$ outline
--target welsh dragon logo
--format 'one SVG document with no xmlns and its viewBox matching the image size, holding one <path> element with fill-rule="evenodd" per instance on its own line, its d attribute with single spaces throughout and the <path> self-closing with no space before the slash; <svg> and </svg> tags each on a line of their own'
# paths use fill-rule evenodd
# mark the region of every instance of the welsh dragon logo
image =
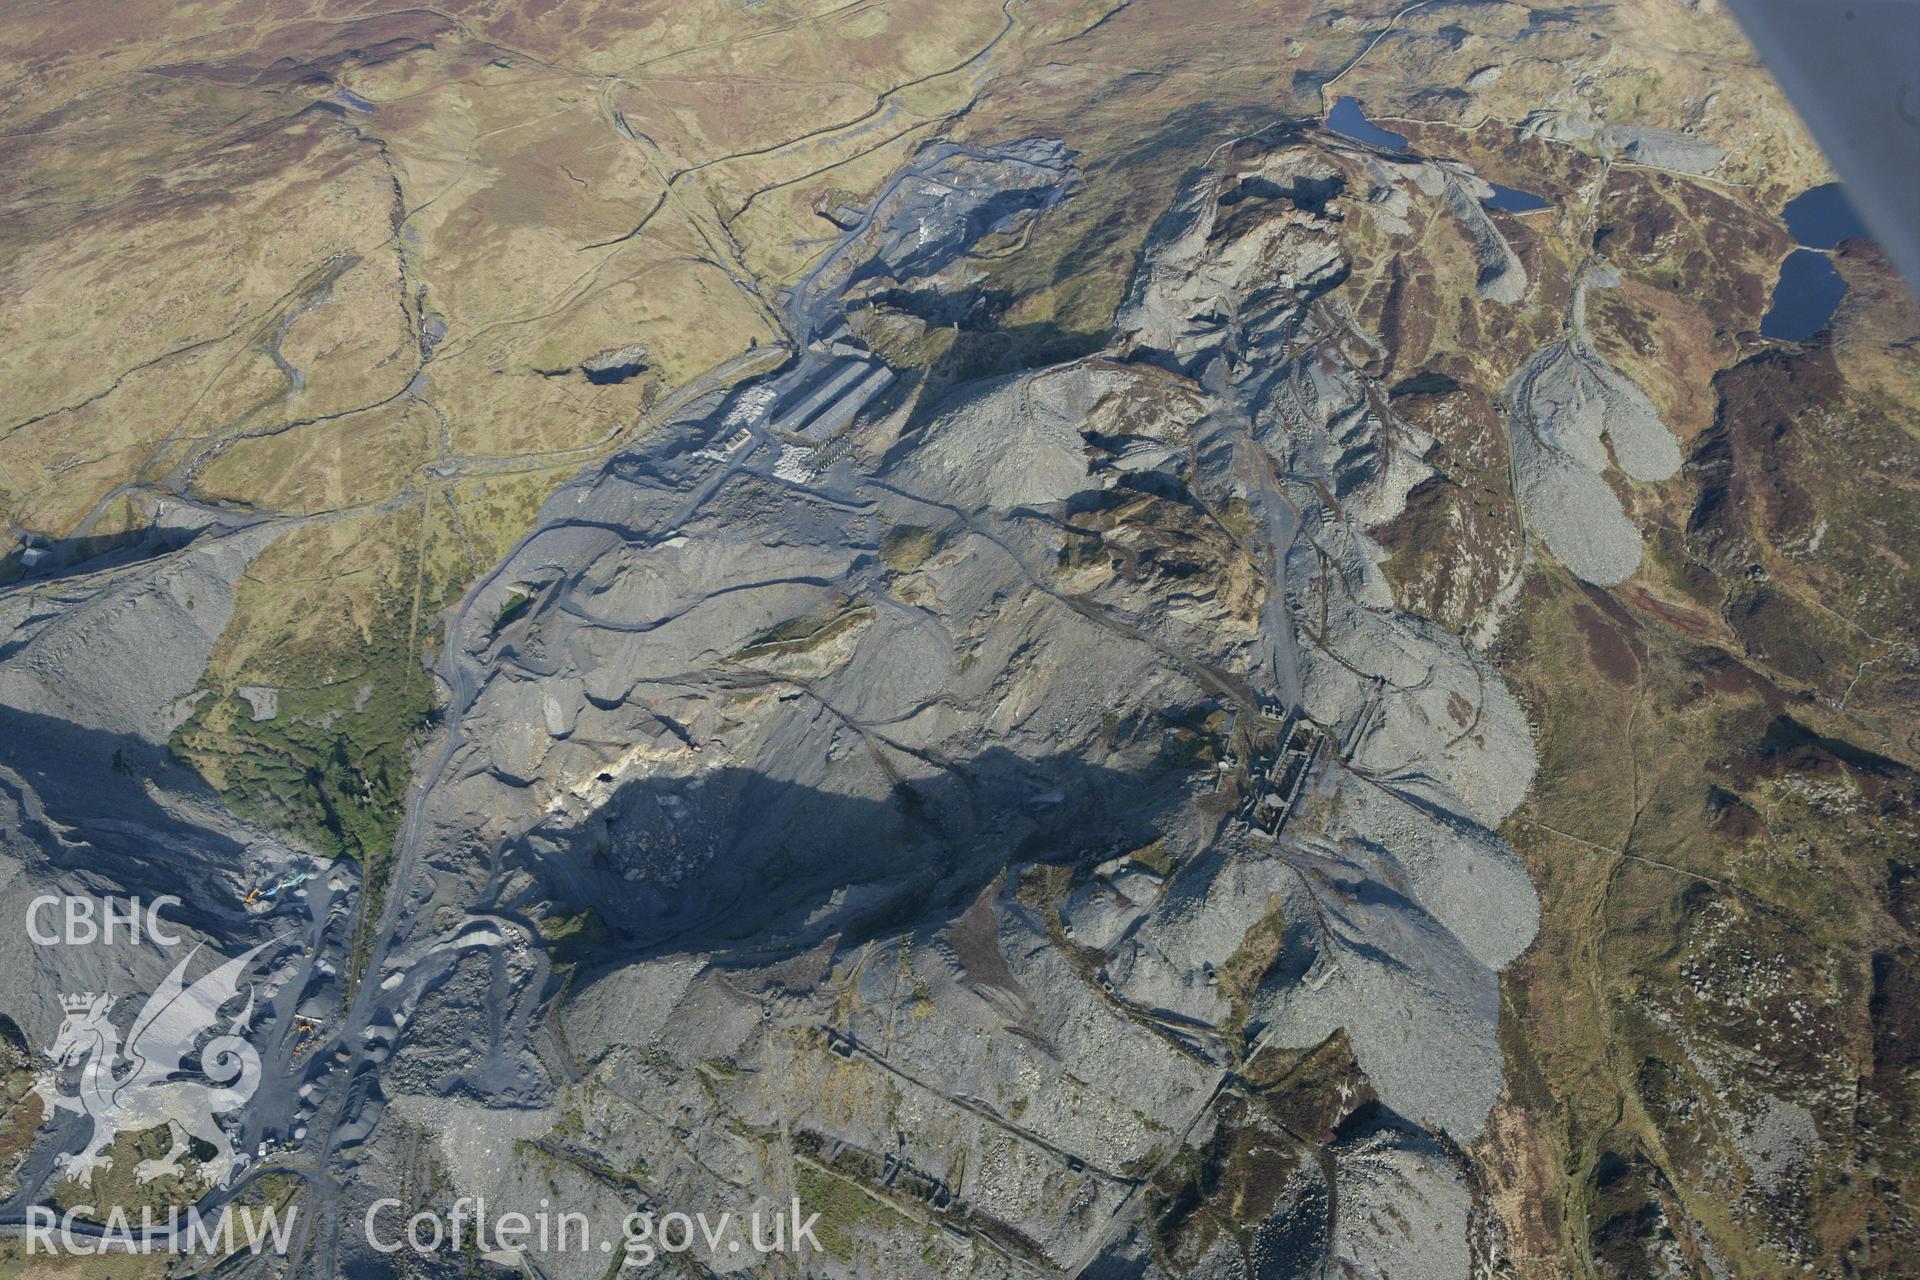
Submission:
<svg viewBox="0 0 1920 1280">
<path fill-rule="evenodd" d="M 218 1027 L 221 1009 L 238 997 L 240 974 L 267 944 L 263 943 L 187 985 L 183 977 L 200 948 L 196 946 L 147 1000 L 132 1025 L 124 1045 L 108 1017 L 114 997 L 91 992 L 61 997 L 66 1020 L 48 1053 L 54 1066 L 41 1074 L 37 1088 L 50 1107 L 86 1114 L 93 1121 L 89 1141 L 81 1151 L 58 1156 L 55 1171 L 90 1187 L 94 1170 L 112 1167 L 106 1150 L 119 1132 L 137 1133 L 167 1124 L 172 1146 L 164 1156 L 138 1163 L 134 1172 L 139 1183 L 178 1173 L 191 1139 L 212 1146 L 216 1155 L 201 1164 L 201 1172 L 214 1186 L 226 1186 L 247 1161 L 244 1152 L 237 1155 L 215 1116 L 236 1111 L 252 1096 L 261 1078 L 259 1052 L 240 1035 L 253 1016 L 253 994 L 223 1032 L 201 1042 L 205 1033 Z M 78 1067 L 77 1093 L 60 1092 L 59 1080 Z"/>
</svg>

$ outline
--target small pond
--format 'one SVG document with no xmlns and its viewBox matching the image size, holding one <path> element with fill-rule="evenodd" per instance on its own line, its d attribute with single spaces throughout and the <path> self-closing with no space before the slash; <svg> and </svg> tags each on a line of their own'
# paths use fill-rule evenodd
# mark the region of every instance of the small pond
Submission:
<svg viewBox="0 0 1920 1280">
<path fill-rule="evenodd" d="M 1366 119 L 1356 99 L 1346 96 L 1338 98 L 1326 118 L 1327 126 L 1343 136 L 1390 151 L 1405 150 L 1408 139 L 1404 136 L 1378 127 Z"/>
<path fill-rule="evenodd" d="M 1494 194 L 1483 202 L 1488 207 L 1516 213 L 1523 213 L 1549 208 L 1549 202 L 1535 194 L 1491 182 Z"/>
<path fill-rule="evenodd" d="M 1343 136 L 1389 151 L 1405 151 L 1408 142 L 1406 136 L 1384 129 L 1367 120 L 1357 100 L 1349 96 L 1338 97 L 1325 120 L 1326 126 Z M 1529 192 L 1493 183 L 1493 195 L 1484 201 L 1488 207 L 1518 213 L 1529 212 L 1550 207 L 1547 201 Z"/>
</svg>

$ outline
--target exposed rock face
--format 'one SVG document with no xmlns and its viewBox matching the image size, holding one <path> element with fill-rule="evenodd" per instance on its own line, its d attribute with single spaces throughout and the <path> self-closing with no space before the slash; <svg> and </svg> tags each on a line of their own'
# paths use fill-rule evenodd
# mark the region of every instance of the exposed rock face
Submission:
<svg viewBox="0 0 1920 1280">
<path fill-rule="evenodd" d="M 219 1203 L 292 1194 L 307 1225 L 295 1259 L 233 1257 L 221 1270 L 325 1279 L 494 1269 L 605 1280 L 611 1253 L 552 1245 L 388 1257 L 360 1229 L 371 1205 L 580 1216 L 609 1243 L 633 1210 L 821 1213 L 819 1255 L 773 1263 L 718 1247 L 662 1269 L 867 1277 L 1071 1275 L 1098 1280 L 1732 1274 L 1727 1259 L 1819 1274 L 1898 1272 L 1920 1182 L 1916 728 L 1915 314 L 1868 245 L 1833 252 L 1850 290 L 1826 334 L 1784 347 L 1755 334 L 1789 239 L 1775 214 L 1822 166 L 1716 6 L 1644 0 L 1571 8 L 1466 0 L 1385 7 L 910 3 L 879 10 L 506 3 L 315 24 L 273 0 L 224 12 L 185 55 L 162 18 L 126 7 L 105 37 L 23 5 L 0 28 L 22 51 L 0 297 L 34 321 L 1 354 L 0 507 L 0 922 L 47 894 L 182 899 L 166 916 L 185 944 L 260 959 L 221 1016 L 259 1052 L 260 1091 L 221 1122 L 242 1164 L 234 1187 L 145 1187 Z M 47 1061 L 77 991 L 104 991 L 122 1028 L 179 952 L 33 941 L 0 928 L 0 1217 L 83 1198 L 67 1173 L 94 1120 L 50 1102 L 81 1068 Z M 1334 93 L 1392 128 L 1385 151 L 1330 129 Z M 122 1150 L 88 1197 L 137 1178 Z"/>
<path fill-rule="evenodd" d="M 1045 375 L 1012 377 L 999 386 L 971 391 L 924 429 L 922 442 L 902 462 L 898 481 L 904 488 L 935 491 L 967 512 L 991 508 L 1040 507 L 1068 500 L 1087 486 L 1087 446 L 1081 432 L 1089 425 L 1089 410 L 1110 395 L 1124 395 L 1139 388 L 1136 378 L 1122 370 L 1082 364 Z"/>
<path fill-rule="evenodd" d="M 1331 225 L 1300 209 L 1241 238 L 1216 235 L 1218 182 L 1205 181 L 1184 199 L 1176 232 L 1166 240 L 1181 268 L 1158 266 L 1157 244 L 1141 287 L 1119 318 L 1124 332 L 1167 332 L 1170 290 L 1153 288 L 1155 278 L 1214 283 L 1214 292 L 1190 300 L 1190 313 L 1235 319 L 1184 329 L 1185 361 L 1222 400 L 1215 422 L 1246 424 L 1237 446 L 1262 450 L 1236 471 L 1266 470 L 1264 495 L 1300 521 L 1286 536 L 1284 597 L 1295 604 L 1298 652 L 1283 659 L 1309 717 L 1341 730 L 1352 780 L 1337 787 L 1345 823 L 1325 831 L 1326 845 L 1304 842 L 1295 885 L 1309 888 L 1319 937 L 1300 908 L 1285 956 L 1262 991 L 1260 1009 L 1278 1043 L 1309 1045 L 1344 1024 L 1361 1063 L 1390 1107 L 1458 1134 L 1475 1134 L 1501 1085 L 1493 973 L 1531 940 L 1538 912 L 1530 885 L 1511 853 L 1490 832 L 1524 795 L 1533 764 L 1524 719 L 1484 663 L 1455 637 L 1392 610 L 1375 548 L 1362 531 L 1397 516 L 1409 489 L 1424 476 L 1422 435 L 1392 415 L 1384 390 L 1340 353 L 1371 344 L 1335 307 L 1313 308 L 1314 284 L 1343 274 Z M 1316 160 L 1297 150 L 1271 159 L 1275 186 Z M 1371 882 L 1412 888 L 1408 898 L 1360 905 Z M 1399 1045 L 1446 1041 L 1433 1060 L 1404 1058 Z M 1416 970 L 1424 976 L 1417 996 L 1395 976 Z M 1444 192 L 1458 189 L 1449 176 L 1432 183 Z M 1326 885 L 1340 885 L 1331 901 L 1317 898 Z"/>
<path fill-rule="evenodd" d="M 780 1191 L 781 1165 L 734 1135 L 785 1128 L 827 1178 L 886 1158 L 924 1182 L 935 1221 L 966 1207 L 959 1248 L 1071 1269 L 1134 1238 L 1140 1180 L 1207 1135 L 1231 1064 L 1264 1049 L 1310 1048 L 1344 1027 L 1388 1126 L 1335 1160 L 1353 1212 L 1332 1236 L 1274 1214 L 1275 1248 L 1445 1275 L 1467 1239 L 1461 1173 L 1426 1132 L 1473 1139 L 1501 1087 L 1496 974 L 1532 937 L 1538 910 L 1524 872 L 1492 830 L 1525 792 L 1533 763 L 1524 720 L 1483 660 L 1455 636 L 1394 610 L 1366 530 L 1392 518 L 1422 477 L 1424 441 L 1348 353 L 1374 343 L 1327 294 L 1347 273 L 1335 219 L 1361 215 L 1344 161 L 1298 147 L 1192 184 L 1151 241 L 1110 355 L 958 389 L 941 404 L 868 415 L 811 455 L 763 434 L 764 417 L 822 367 L 803 359 L 772 384 L 692 406 L 662 434 L 555 493 L 534 533 L 462 605 L 445 671 L 453 697 L 449 734 L 427 773 L 395 884 L 400 924 L 354 1014 L 393 1046 L 361 1061 L 332 1133 L 341 1158 L 374 1174 L 399 1156 L 377 1121 L 380 1097 L 421 1115 L 449 1095 L 581 1116 L 581 1146 L 617 1165 L 645 1152 L 649 1186 L 675 1204 Z M 813 333 L 832 335 L 845 291 L 898 287 L 978 236 L 1052 203 L 1028 176 L 1059 150 L 1028 143 L 993 154 L 934 149 L 883 194 L 790 300 Z M 548 958 L 535 936 L 585 916 L 618 942 L 589 982 L 547 1013 Z M 539 1018 L 554 1019 L 587 1079 L 557 1080 L 529 1037 Z M 470 1191 L 517 1203 L 538 1189 L 519 1171 L 465 1163 Z M 1432 1221 L 1435 1246 L 1364 1225 L 1406 1203 Z M 1434 170 L 1408 199 L 1441 200 L 1471 177 Z M 1293 1191 L 1310 1220 L 1332 1189 L 1323 1178 Z M 895 237 L 907 214 L 945 235 Z M 1107 859 L 1074 887 L 1071 865 Z"/>
<path fill-rule="evenodd" d="M 217 525 L 210 535 L 152 566 L 92 575 L 74 585 L 58 610 L 36 610 L 29 598 L 16 596 L 0 605 L 10 636 L 0 668 L 0 702 L 19 711 L 57 718 L 98 732 L 131 735 L 151 745 L 163 745 L 177 722 L 179 703 L 196 689 L 213 647 L 232 614 L 234 582 L 276 531 L 259 529 L 230 532 Z"/>
<path fill-rule="evenodd" d="M 1461 166 L 1441 166 L 1448 207 L 1465 227 L 1474 245 L 1479 271 L 1476 286 L 1479 296 L 1489 301 L 1509 305 L 1519 303 L 1528 293 L 1528 282 L 1525 270 L 1514 250 L 1486 212 L 1482 202 L 1494 193 L 1492 187 Z"/>
<path fill-rule="evenodd" d="M 180 550 L 124 566 L 77 573 L 58 587 L 58 608 L 35 607 L 34 597 L 15 596 L 3 604 L 13 639 L 0 649 L 0 915 L 14 924 L 0 933 L 4 1008 L 36 1048 L 54 1043 L 68 1012 L 60 998 L 85 991 L 112 996 L 109 1013 L 124 1029 L 174 966 L 204 948 L 227 957 L 257 946 L 262 989 L 252 1015 L 251 1040 L 276 1075 L 260 1088 L 257 1113 L 235 1118 L 239 1169 L 270 1130 L 283 1128 L 299 1104 L 285 1079 L 295 1019 L 337 1003 L 358 878 L 350 866 L 325 867 L 275 836 L 233 816 L 201 778 L 168 757 L 167 737 L 193 705 L 192 695 L 233 605 L 234 583 L 276 531 L 210 520 L 198 539 Z M 13 1196 L 36 1197 L 62 1173 L 57 1158 L 86 1135 L 89 1117 L 49 1111 L 47 1140 L 26 1153 Z M 67 902 L 83 903 L 88 923 L 69 925 Z M 175 937 L 173 946 L 158 946 L 148 929 Z M 115 1063 L 94 1061 L 90 1067 L 133 1075 Z M 139 936 L 129 937 L 128 911 L 137 912 Z M 105 928 L 109 911 L 121 917 L 117 932 Z"/>
<path fill-rule="evenodd" d="M 769 381 L 691 403 L 656 436 L 558 490 L 529 534 L 455 613 L 441 670 L 451 704 L 408 814 L 383 922 L 332 1058 L 307 1065 L 298 1097 L 269 1096 L 254 1124 L 293 1124 L 330 1159 L 349 1216 L 395 1176 L 406 1146 L 382 1114 L 435 1127 L 459 1190 L 524 1207 L 560 1183 L 476 1151 L 510 1120 L 514 1141 L 648 1168 L 647 1185 L 676 1204 L 780 1194 L 793 1170 L 736 1134 L 785 1130 L 821 1178 L 896 1160 L 972 1258 L 999 1254 L 1066 1269 L 1136 1247 L 1142 1183 L 1211 1132 L 1235 1063 L 1345 1035 L 1383 1126 L 1293 1180 L 1263 1229 L 1273 1256 L 1446 1273 L 1467 1236 L 1460 1173 L 1428 1133 L 1472 1140 L 1500 1088 L 1495 975 L 1532 937 L 1537 911 L 1527 878 L 1492 830 L 1525 792 L 1533 764 L 1524 721 L 1483 660 L 1453 634 L 1394 610 L 1369 531 L 1400 514 L 1432 440 L 1396 415 L 1364 361 L 1378 346 L 1332 293 L 1348 273 L 1340 220 L 1444 207 L 1482 249 L 1481 296 L 1516 297 L 1526 277 L 1458 168 L 1388 165 L 1297 146 L 1191 182 L 1149 243 L 1110 352 L 958 389 L 937 405 L 884 402 L 804 449 L 768 419 L 839 371 L 848 302 L 942 271 L 975 239 L 1043 215 L 1076 180 L 1059 146 L 1031 142 L 994 150 L 932 146 L 869 206 L 789 298 L 795 329 L 820 341 Z M 162 741 L 221 627 L 228 585 L 262 537 L 237 532 L 123 586 L 127 609 L 66 612 L 12 659 L 17 703 L 31 704 L 36 653 L 90 618 L 130 620 L 156 600 L 180 621 L 179 674 L 149 673 L 119 730 Z M 306 1001 L 329 988 L 341 882 L 314 899 L 314 956 L 286 981 Z M 603 961 L 556 1002 L 554 954 L 571 937 Z M 1398 1241 L 1376 1227 L 1397 1206 L 1417 1206 L 1441 1243 Z M 570 1185 L 610 1231 L 620 1197 Z M 556 1034 L 585 1078 L 556 1073 L 543 1038 Z M 277 714 L 274 690 L 247 687 L 256 720 Z M 1397 198 L 1354 200 L 1358 174 Z M 77 659 L 54 665 L 66 683 L 92 679 Z M 583 1275 L 581 1260 L 555 1254 L 542 1268 Z"/>
<path fill-rule="evenodd" d="M 1457 1165 L 1437 1142 L 1375 1118 L 1372 1124 L 1355 1125 L 1356 1131 L 1338 1150 L 1337 1194 L 1350 1209 L 1341 1215 L 1332 1253 L 1345 1274 L 1367 1280 L 1407 1277 L 1436 1280 L 1470 1274 L 1471 1266 L 1466 1236 L 1458 1229 L 1470 1210 L 1470 1197 Z"/>
</svg>

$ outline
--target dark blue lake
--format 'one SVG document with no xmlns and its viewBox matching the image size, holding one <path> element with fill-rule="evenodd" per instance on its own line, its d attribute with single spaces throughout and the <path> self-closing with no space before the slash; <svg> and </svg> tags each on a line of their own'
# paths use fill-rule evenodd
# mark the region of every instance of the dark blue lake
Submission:
<svg viewBox="0 0 1920 1280">
<path fill-rule="evenodd" d="M 1846 291 L 1846 284 L 1825 254 L 1811 249 L 1796 249 L 1787 256 L 1783 263 L 1771 306 L 1761 324 L 1762 336 L 1797 342 L 1808 340 L 1825 328 Z"/>
<path fill-rule="evenodd" d="M 1781 214 L 1797 247 L 1784 259 L 1771 306 L 1761 324 L 1762 336 L 1788 341 L 1805 341 L 1825 329 L 1848 287 L 1823 250 L 1830 250 L 1846 239 L 1867 238 L 1866 228 L 1837 182 L 1810 189 L 1787 203 Z"/>
<path fill-rule="evenodd" d="M 1850 238 L 1866 238 L 1868 234 L 1858 214 L 1846 197 L 1840 183 L 1832 183 L 1810 189 L 1786 204 L 1782 215 L 1795 244 L 1808 248 L 1829 249 Z"/>
<path fill-rule="evenodd" d="M 1327 126 L 1339 134 L 1390 151 L 1404 150 L 1408 140 L 1405 136 L 1380 128 L 1366 119 L 1356 99 L 1346 96 L 1338 97 L 1326 119 Z"/>
<path fill-rule="evenodd" d="M 1511 212 L 1521 213 L 1549 208 L 1549 202 L 1534 194 L 1491 182 L 1494 194 L 1483 202 L 1486 206 Z"/>
</svg>

